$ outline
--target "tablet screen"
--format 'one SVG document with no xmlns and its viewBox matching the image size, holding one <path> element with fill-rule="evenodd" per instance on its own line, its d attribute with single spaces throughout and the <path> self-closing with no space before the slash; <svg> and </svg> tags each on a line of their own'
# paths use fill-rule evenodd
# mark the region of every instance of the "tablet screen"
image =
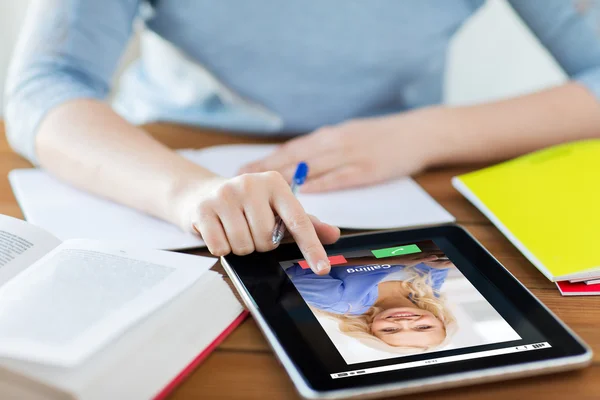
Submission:
<svg viewBox="0 0 600 400">
<path fill-rule="evenodd" d="M 321 329 L 305 329 L 308 341 L 318 341 L 323 332 L 334 346 L 344 363 L 330 361 L 328 369 L 332 379 L 349 378 L 355 376 L 498 355 L 549 348 L 552 347 L 535 328 L 519 318 L 518 312 L 507 302 L 498 299 L 493 306 L 475 285 L 482 286 L 481 277 L 467 264 L 455 259 L 459 254 L 449 255 L 433 239 L 358 249 L 330 255 L 331 271 L 329 275 L 320 276 L 313 273 L 303 259 L 287 260 L 279 263 L 320 325 Z"/>
</svg>

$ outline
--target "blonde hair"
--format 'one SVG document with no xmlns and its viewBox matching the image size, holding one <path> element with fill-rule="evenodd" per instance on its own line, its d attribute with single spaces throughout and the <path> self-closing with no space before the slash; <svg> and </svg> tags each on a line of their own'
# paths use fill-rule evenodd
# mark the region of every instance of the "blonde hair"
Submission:
<svg viewBox="0 0 600 400">
<path fill-rule="evenodd" d="M 431 274 L 422 272 L 413 267 L 406 267 L 404 270 L 409 276 L 401 282 L 401 287 L 409 292 L 409 298 L 416 307 L 430 312 L 444 324 L 446 336 L 444 341 L 438 345 L 417 350 L 413 347 L 402 347 L 389 345 L 371 333 L 371 326 L 375 316 L 385 309 L 373 306 L 361 315 L 339 314 L 324 311 L 311 307 L 316 314 L 326 316 L 337 321 L 340 331 L 359 340 L 366 345 L 374 349 L 403 354 L 429 351 L 433 349 L 446 346 L 457 329 L 455 318 L 447 307 L 444 296 L 432 287 Z"/>
</svg>

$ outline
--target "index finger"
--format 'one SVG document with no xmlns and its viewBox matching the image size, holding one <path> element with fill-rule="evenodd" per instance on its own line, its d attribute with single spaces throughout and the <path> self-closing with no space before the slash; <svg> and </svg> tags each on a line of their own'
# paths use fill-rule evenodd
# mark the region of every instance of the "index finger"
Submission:
<svg viewBox="0 0 600 400">
<path fill-rule="evenodd" d="M 310 219 L 299 202 L 287 186 L 285 190 L 279 191 L 277 196 L 273 197 L 272 202 L 272 206 L 283 221 L 286 227 L 296 242 L 299 248 L 311 269 L 317 274 L 321 275 L 329 273 L 330 269 L 330 263 L 325 250 Z"/>
<path fill-rule="evenodd" d="M 296 165 L 298 162 L 303 160 L 311 154 L 310 148 L 305 145 L 307 137 L 299 137 L 291 140 L 275 149 L 274 151 L 262 159 L 248 164 L 242 168 L 242 171 L 247 172 L 281 171 L 286 167 Z"/>
</svg>

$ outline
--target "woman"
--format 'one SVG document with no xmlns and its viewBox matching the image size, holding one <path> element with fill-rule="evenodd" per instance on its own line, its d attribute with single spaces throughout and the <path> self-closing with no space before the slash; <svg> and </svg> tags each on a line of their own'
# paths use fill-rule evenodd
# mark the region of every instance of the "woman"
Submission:
<svg viewBox="0 0 600 400">
<path fill-rule="evenodd" d="M 322 275 L 331 269 L 321 243 L 336 241 L 339 230 L 307 216 L 286 183 L 297 161 L 306 160 L 312 170 L 305 190 L 320 191 L 373 183 L 416 172 L 435 165 L 496 161 L 560 142 L 598 136 L 600 128 L 600 47 L 595 26 L 577 2 L 566 0 L 509 0 L 513 7 L 572 78 L 570 82 L 544 91 L 498 102 L 466 107 L 440 107 L 446 51 L 453 33 L 481 6 L 483 0 L 358 1 L 273 2 L 266 0 L 233 3 L 208 1 L 154 0 L 151 4 L 138 0 L 33 0 L 11 69 L 7 89 L 5 115 L 9 140 L 16 150 L 66 182 L 200 233 L 214 255 L 272 250 L 271 234 L 276 214 L 281 216 L 313 270 Z M 245 168 L 246 174 L 227 180 L 195 165 L 164 147 L 132 123 L 159 119 L 236 130 L 289 135 L 299 132 L 312 132 L 289 141 L 268 158 Z M 143 57 L 128 73 L 116 105 L 119 114 L 103 102 L 110 88 L 112 74 L 131 34 L 137 16 L 141 17 L 152 37 L 163 47 L 144 49 Z"/>
<path fill-rule="evenodd" d="M 298 263 L 291 266 L 286 272 L 304 299 L 311 307 L 316 314 L 326 315 L 336 320 L 341 331 L 360 340 L 366 344 L 384 350 L 403 353 L 430 350 L 448 342 L 456 328 L 455 320 L 445 303 L 440 291 L 450 268 L 456 267 L 441 252 L 423 252 L 416 254 L 392 257 L 376 261 L 381 263 L 373 263 L 373 258 L 355 258 L 344 264 L 333 266 L 329 275 L 316 275 L 311 270 L 303 269 Z"/>
</svg>

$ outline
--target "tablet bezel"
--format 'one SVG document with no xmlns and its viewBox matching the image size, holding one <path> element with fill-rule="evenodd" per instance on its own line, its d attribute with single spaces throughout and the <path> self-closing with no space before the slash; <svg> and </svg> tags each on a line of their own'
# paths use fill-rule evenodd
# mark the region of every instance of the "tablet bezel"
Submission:
<svg viewBox="0 0 600 400">
<path fill-rule="evenodd" d="M 513 300 L 517 300 L 519 311 L 551 341 L 562 346 L 540 351 L 508 354 L 491 358 L 483 358 L 426 367 L 427 373 L 405 370 L 401 372 L 403 380 L 398 383 L 398 371 L 335 380 L 321 367 L 321 363 L 313 348 L 302 340 L 298 340 L 299 331 L 277 298 L 278 289 L 268 285 L 280 285 L 287 277 L 279 266 L 278 261 L 303 258 L 295 243 L 287 243 L 268 253 L 256 253 L 242 257 L 231 255 L 222 258 L 225 268 L 302 395 L 311 398 L 335 398 L 371 393 L 424 390 L 428 387 L 450 386 L 475 381 L 507 378 L 512 372 L 520 374 L 537 374 L 552 370 L 575 368 L 591 361 L 591 350 L 563 324 L 470 235 L 463 228 L 453 225 L 442 226 L 412 230 L 391 231 L 345 236 L 335 244 L 326 247 L 327 251 L 336 254 L 365 246 L 374 248 L 437 238 L 444 238 L 483 274 Z M 307 306 L 305 311 L 315 318 Z"/>
</svg>

